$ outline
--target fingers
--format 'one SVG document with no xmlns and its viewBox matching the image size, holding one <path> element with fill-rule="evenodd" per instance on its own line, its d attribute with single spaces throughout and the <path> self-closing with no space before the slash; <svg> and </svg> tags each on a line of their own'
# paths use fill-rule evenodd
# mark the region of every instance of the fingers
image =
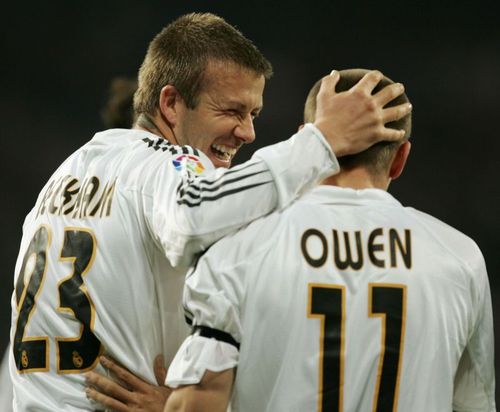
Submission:
<svg viewBox="0 0 500 412">
<path fill-rule="evenodd" d="M 381 132 L 377 141 L 389 141 L 393 142 L 400 141 L 404 138 L 405 134 L 405 130 L 399 130 L 388 128 L 384 128 L 382 132 Z"/>
<path fill-rule="evenodd" d="M 397 106 L 390 107 L 383 110 L 383 120 L 384 124 L 398 120 L 409 114 L 412 110 L 412 105 L 409 103 L 404 103 Z"/>
<path fill-rule="evenodd" d="M 89 385 L 94 386 L 87 388 L 87 393 L 89 397 L 106 405 L 116 402 L 120 405 L 125 406 L 121 401 L 126 402 L 130 400 L 130 392 L 109 378 L 91 371 L 85 374 L 86 382 Z M 97 388 L 102 392 L 101 394 L 92 387 Z"/>
<path fill-rule="evenodd" d="M 155 358 L 154 363 L 154 371 L 155 377 L 159 386 L 164 386 L 167 372 L 167 370 L 164 366 L 164 359 L 163 355 L 160 354 Z"/>
<path fill-rule="evenodd" d="M 115 374 L 116 377 L 122 382 L 129 386 L 133 390 L 143 390 L 150 386 L 145 383 L 127 370 L 116 363 L 105 357 L 101 355 L 100 362 L 101 364 Z M 112 382 L 117 386 L 117 383 Z"/>
<path fill-rule="evenodd" d="M 333 95 L 335 94 L 335 87 L 338 82 L 340 78 L 340 75 L 338 71 L 334 70 L 333 69 L 329 76 L 327 76 L 323 77 L 318 95 L 318 96 L 323 95 L 326 93 Z"/>
<path fill-rule="evenodd" d="M 381 71 L 370 71 L 355 85 L 348 92 L 335 93 L 334 89 L 340 78 L 339 72 L 334 72 L 330 75 L 323 78 L 317 98 L 315 125 L 319 129 L 335 151 L 337 157 L 361 152 L 379 141 L 401 141 L 405 135 L 405 131 L 386 128 L 386 124 L 404 117 L 411 111 L 411 107 L 408 103 L 385 109 L 388 102 L 404 93 L 404 87 L 399 83 L 385 88 L 372 95 L 373 91 L 383 78 Z"/>
<path fill-rule="evenodd" d="M 387 86 L 374 95 L 374 97 L 378 104 L 383 107 L 388 103 L 397 97 L 404 93 L 404 86 L 400 83 L 395 83 Z"/>
<path fill-rule="evenodd" d="M 373 90 L 382 79 L 383 75 L 379 70 L 375 70 L 367 73 L 363 77 L 359 82 L 350 89 L 352 91 L 357 89 L 362 90 L 366 93 L 370 95 Z"/>
<path fill-rule="evenodd" d="M 121 402 L 115 399 L 111 398 L 106 395 L 102 394 L 93 388 L 87 387 L 85 391 L 88 398 L 98 402 L 104 406 L 114 411 L 121 412 L 128 412 L 128 407 Z"/>
</svg>

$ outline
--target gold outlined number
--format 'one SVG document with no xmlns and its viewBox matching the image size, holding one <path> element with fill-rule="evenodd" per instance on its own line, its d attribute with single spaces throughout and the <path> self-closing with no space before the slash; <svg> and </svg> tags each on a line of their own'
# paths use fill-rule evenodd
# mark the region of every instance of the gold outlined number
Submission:
<svg viewBox="0 0 500 412">
<path fill-rule="evenodd" d="M 373 402 L 372 412 L 397 411 L 397 405 L 400 373 L 402 364 L 403 346 L 405 331 L 406 309 L 406 286 L 394 284 L 381 284 L 369 283 L 369 317 L 380 317 L 382 321 L 381 346 L 381 350 L 379 360 L 377 379 Z"/>
<path fill-rule="evenodd" d="M 58 284 L 59 302 L 58 311 L 69 313 L 81 324 L 79 337 L 73 338 L 56 337 L 57 365 L 57 373 L 79 373 L 90 369 L 95 365 L 102 350 L 102 346 L 92 331 L 95 317 L 95 310 L 84 283 L 83 278 L 92 265 L 96 248 L 96 241 L 91 231 L 80 228 L 66 228 L 64 234 L 64 241 L 60 256 L 60 261 L 71 261 L 73 268 L 72 273 Z M 47 267 L 47 251 L 51 244 L 51 232 L 48 226 L 43 225 L 39 228 L 33 237 L 25 254 L 15 288 L 18 316 L 13 345 L 13 352 L 17 368 L 20 373 L 48 371 L 49 347 L 49 340 L 48 336 L 34 337 L 25 337 L 25 330 L 31 318 L 36 311 L 36 302 L 39 294 L 42 289 Z"/>
<path fill-rule="evenodd" d="M 99 341 L 92 331 L 95 317 L 95 310 L 82 278 L 84 277 L 92 265 L 95 255 L 96 239 L 91 231 L 77 228 L 66 228 L 64 234 L 64 243 L 60 256 L 60 260 L 73 262 L 73 273 L 61 281 L 58 286 L 60 303 L 58 311 L 71 313 L 81 324 L 80 333 L 77 338 L 66 338 L 60 337 L 56 338 L 57 345 L 58 373 L 77 373 L 92 368 L 100 355 L 101 346 Z"/>
<path fill-rule="evenodd" d="M 345 290 L 344 286 L 309 283 L 308 318 L 320 318 L 321 324 L 319 371 L 318 412 L 343 412 L 344 338 L 345 304 Z M 397 284 L 387 284 L 369 283 L 368 317 L 380 317 L 382 321 L 381 346 L 376 384 L 373 401 L 372 412 L 393 412 L 397 410 L 398 393 L 405 331 L 406 307 L 406 286 Z"/>
<path fill-rule="evenodd" d="M 36 306 L 36 300 L 41 290 L 47 266 L 47 252 L 51 242 L 51 232 L 47 226 L 41 226 L 37 231 L 33 237 L 24 256 L 20 273 L 17 280 L 15 289 L 18 315 L 13 346 L 13 352 L 17 368 L 21 372 L 48 371 L 48 361 L 49 343 L 47 337 L 32 337 L 26 338 L 24 335 L 25 329 L 33 313 Z M 26 277 L 30 279 L 25 283 Z"/>
</svg>

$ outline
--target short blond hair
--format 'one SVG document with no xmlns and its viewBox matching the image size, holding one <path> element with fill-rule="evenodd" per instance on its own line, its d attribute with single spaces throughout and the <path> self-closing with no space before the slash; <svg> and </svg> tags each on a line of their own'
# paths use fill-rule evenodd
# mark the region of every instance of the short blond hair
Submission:
<svg viewBox="0 0 500 412">
<path fill-rule="evenodd" d="M 134 108 L 137 115 L 144 113 L 154 116 L 159 105 L 159 98 L 161 90 L 167 84 L 173 85 L 177 89 L 189 108 L 195 108 L 198 103 L 197 99 L 205 80 L 204 76 L 208 63 L 212 61 L 228 62 L 250 70 L 269 79 L 272 74 L 272 66 L 252 42 L 234 27 L 220 17 L 210 13 L 191 13 L 180 17 L 164 28 L 151 42 L 144 60 L 139 71 L 139 82 L 138 89 L 134 97 Z"/>
</svg>

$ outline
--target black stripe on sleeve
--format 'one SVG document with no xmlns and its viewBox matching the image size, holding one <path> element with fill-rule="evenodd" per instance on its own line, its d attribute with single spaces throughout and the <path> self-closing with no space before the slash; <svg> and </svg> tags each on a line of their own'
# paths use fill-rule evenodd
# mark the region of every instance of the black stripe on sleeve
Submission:
<svg viewBox="0 0 500 412">
<path fill-rule="evenodd" d="M 197 325 L 192 328 L 192 335 L 200 336 L 208 338 L 213 338 L 219 341 L 221 341 L 235 346 L 239 351 L 240 345 L 229 333 L 216 329 L 201 325 Z"/>
<path fill-rule="evenodd" d="M 216 184 L 219 181 L 224 179 L 233 174 L 237 173 L 241 173 L 245 170 L 250 169 L 255 166 L 262 167 L 262 162 L 256 162 L 249 164 L 242 164 L 226 170 L 224 173 L 215 179 L 211 180 L 206 179 L 204 176 L 200 176 L 200 178 L 196 180 L 197 183 L 206 185 L 208 186 Z M 259 172 L 266 171 L 268 170 L 267 166 L 264 171 L 264 169 Z"/>
<path fill-rule="evenodd" d="M 254 164 L 236 166 L 218 177 L 212 180 L 208 180 L 202 177 L 197 178 L 195 179 L 191 179 L 191 187 L 195 188 L 199 190 L 200 185 L 211 186 L 227 178 L 228 176 L 237 172 L 241 173 L 243 170 L 248 169 L 256 165 L 259 166 L 259 163 L 252 163 Z M 249 175 L 242 176 L 241 179 L 255 175 L 266 171 L 262 170 Z M 177 194 L 183 187 L 185 182 L 181 182 L 177 189 Z M 234 181 L 238 181 L 234 179 L 228 182 L 230 183 Z"/>
<path fill-rule="evenodd" d="M 260 171 L 254 173 L 225 180 L 221 182 L 218 186 L 212 187 L 204 187 L 202 188 L 195 184 L 194 183 L 188 186 L 184 187 L 182 183 L 177 187 L 177 192 L 180 196 L 184 196 L 186 194 L 190 196 L 191 198 L 196 199 L 202 195 L 189 192 L 189 188 L 190 189 L 200 192 L 215 192 L 227 185 L 247 179 L 265 172 L 266 171 Z"/>
<path fill-rule="evenodd" d="M 245 163 L 238 165 L 226 170 L 225 172 L 220 178 L 231 175 L 231 174 L 238 173 L 242 172 L 244 170 L 249 169 L 256 166 L 258 167 L 262 167 L 263 163 L 262 161 L 256 161 L 258 162 Z M 201 176 L 200 181 L 208 184 L 212 183 L 212 182 L 202 177 Z M 268 170 L 267 166 L 265 169 Z"/>
<path fill-rule="evenodd" d="M 190 202 L 185 199 L 177 200 L 177 204 L 181 205 L 184 204 L 190 207 L 195 207 L 199 206 L 203 201 L 207 202 L 210 201 L 214 201 L 226 196 L 241 192 L 247 190 L 269 183 L 273 183 L 273 180 L 259 183 L 251 185 L 239 187 L 231 190 L 228 190 L 217 195 L 216 196 L 208 197 L 203 196 L 200 200 L 195 203 Z"/>
</svg>

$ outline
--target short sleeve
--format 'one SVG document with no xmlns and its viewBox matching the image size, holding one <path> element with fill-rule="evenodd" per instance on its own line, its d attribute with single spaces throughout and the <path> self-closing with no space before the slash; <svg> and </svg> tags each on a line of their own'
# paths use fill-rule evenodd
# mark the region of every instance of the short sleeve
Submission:
<svg viewBox="0 0 500 412">
<path fill-rule="evenodd" d="M 169 369 L 166 382 L 168 386 L 176 387 L 180 385 L 199 383 L 206 370 L 217 372 L 237 366 L 239 358 L 239 344 L 242 338 L 242 327 L 240 315 L 240 303 L 243 298 L 245 287 L 244 271 L 242 262 L 235 266 L 225 266 L 225 261 L 230 262 L 232 253 L 227 249 L 231 247 L 230 237 L 221 240 L 200 258 L 194 270 L 187 276 L 184 292 L 184 302 L 186 317 L 192 322 L 193 332 L 185 341 L 177 353 Z"/>
</svg>

